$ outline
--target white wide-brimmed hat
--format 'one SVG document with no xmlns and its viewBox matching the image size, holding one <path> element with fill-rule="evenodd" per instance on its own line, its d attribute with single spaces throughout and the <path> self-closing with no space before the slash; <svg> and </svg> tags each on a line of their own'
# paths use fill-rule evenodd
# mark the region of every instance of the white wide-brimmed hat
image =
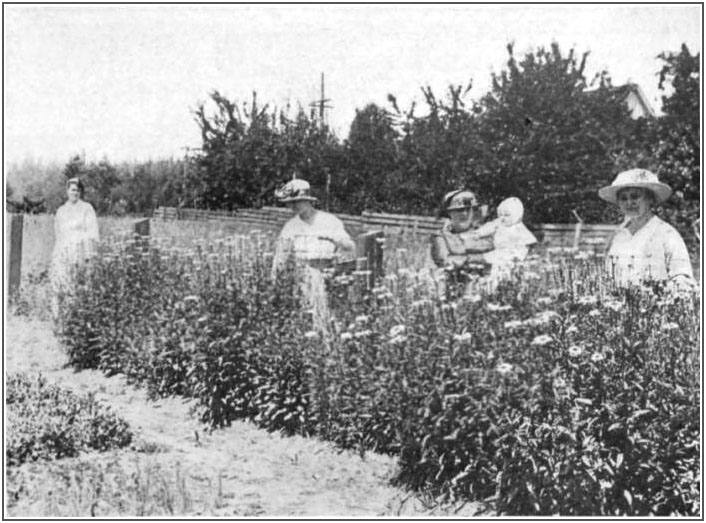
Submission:
<svg viewBox="0 0 706 523">
<path fill-rule="evenodd" d="M 657 202 L 663 202 L 667 200 L 672 193 L 672 189 L 666 184 L 660 182 L 656 174 L 644 169 L 633 169 L 619 173 L 611 185 L 606 187 L 601 188 L 598 192 L 599 197 L 609 202 L 617 205 L 617 194 L 620 190 L 631 187 L 642 188 L 649 190 L 655 195 Z"/>
<path fill-rule="evenodd" d="M 275 190 L 275 197 L 282 203 L 292 202 L 304 200 L 311 201 L 318 201 L 318 199 L 311 195 L 311 189 L 310 185 L 307 181 L 300 179 L 293 179 L 280 188 Z"/>
</svg>

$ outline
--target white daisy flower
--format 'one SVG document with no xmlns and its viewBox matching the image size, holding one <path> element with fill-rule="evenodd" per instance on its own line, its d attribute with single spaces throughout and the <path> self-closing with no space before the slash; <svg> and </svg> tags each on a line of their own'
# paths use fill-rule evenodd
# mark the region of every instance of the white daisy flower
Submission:
<svg viewBox="0 0 706 523">
<path fill-rule="evenodd" d="M 586 295 L 588 296 L 583 296 L 578 299 L 577 303 L 581 305 L 593 305 L 597 303 L 598 303 L 598 299 L 596 296 L 590 295 Z"/>
<path fill-rule="evenodd" d="M 496 367 L 496 371 L 501 375 L 505 375 L 512 371 L 513 369 L 512 365 L 507 363 L 501 363 Z"/>
<path fill-rule="evenodd" d="M 533 340 L 532 339 L 531 345 L 538 346 L 543 346 L 548 344 L 552 342 L 554 340 L 551 336 L 544 334 L 536 336 Z"/>
<path fill-rule="evenodd" d="M 577 357 L 581 355 L 584 352 L 582 347 L 577 345 L 572 345 L 574 346 L 569 347 L 568 352 L 571 357 Z"/>
</svg>

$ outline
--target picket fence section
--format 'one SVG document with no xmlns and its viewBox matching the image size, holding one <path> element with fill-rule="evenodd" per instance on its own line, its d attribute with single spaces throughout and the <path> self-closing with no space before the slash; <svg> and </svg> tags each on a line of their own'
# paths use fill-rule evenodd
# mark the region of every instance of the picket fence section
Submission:
<svg viewBox="0 0 706 523">
<path fill-rule="evenodd" d="M 186 208 L 160 207 L 154 210 L 153 219 L 172 220 L 217 221 L 221 223 L 237 225 L 248 225 L 273 231 L 280 229 L 291 216 L 291 211 L 285 208 L 265 206 L 259 209 L 240 209 L 236 211 L 212 211 Z M 356 236 L 374 230 L 382 230 L 388 233 L 406 233 L 426 236 L 439 230 L 443 223 L 443 219 L 430 216 L 364 212 L 360 215 L 337 214 L 352 235 Z M 604 224 L 577 224 L 528 224 L 528 228 L 535 234 L 542 245 L 550 248 L 555 247 L 568 248 L 577 247 L 582 250 L 594 251 L 603 249 L 616 226 Z"/>
</svg>

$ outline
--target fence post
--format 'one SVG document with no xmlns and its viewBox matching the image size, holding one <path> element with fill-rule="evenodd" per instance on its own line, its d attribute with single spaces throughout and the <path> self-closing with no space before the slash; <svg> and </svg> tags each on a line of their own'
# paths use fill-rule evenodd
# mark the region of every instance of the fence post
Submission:
<svg viewBox="0 0 706 523">
<path fill-rule="evenodd" d="M 384 231 L 371 231 L 358 236 L 356 244 L 356 258 L 365 260 L 365 265 L 364 270 L 370 271 L 367 280 L 367 285 L 368 289 L 372 288 L 377 278 L 383 275 L 383 250 L 381 241 L 384 237 Z"/>
<path fill-rule="evenodd" d="M 22 251 L 23 227 L 23 214 L 12 214 L 10 225 L 10 242 L 8 288 L 10 297 L 14 296 L 18 291 L 20 287 L 21 279 Z"/>
<path fill-rule="evenodd" d="M 134 234 L 141 236 L 150 236 L 150 220 L 148 217 L 147 219 L 139 220 L 133 224 L 133 228 Z"/>
</svg>

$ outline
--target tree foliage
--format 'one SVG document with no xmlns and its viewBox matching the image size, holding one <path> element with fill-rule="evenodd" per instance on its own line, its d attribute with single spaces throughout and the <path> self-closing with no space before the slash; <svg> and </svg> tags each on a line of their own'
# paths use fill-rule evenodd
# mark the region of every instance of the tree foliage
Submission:
<svg viewBox="0 0 706 523">
<path fill-rule="evenodd" d="M 598 188 L 610 182 L 615 174 L 614 161 L 617 154 L 636 145 L 633 138 L 639 122 L 632 120 L 621 93 L 613 87 L 607 72 L 600 72 L 590 83 L 584 74 L 588 52 L 578 56 L 573 48 L 565 56 L 555 42 L 550 49 L 541 48 L 519 60 L 515 57 L 512 45 L 507 46 L 509 57 L 504 71 L 493 75 L 492 90 L 480 101 L 481 113 L 478 119 L 480 137 L 483 145 L 472 176 L 482 195 L 494 205 L 501 199 L 512 195 L 520 197 L 525 203 L 530 220 L 541 222 L 573 222 L 572 210 L 576 210 L 586 221 L 602 221 L 605 217 L 605 205 L 596 197 Z"/>
<path fill-rule="evenodd" d="M 294 118 L 290 118 L 287 111 L 270 110 L 267 105 L 259 107 L 255 93 L 251 103 L 245 103 L 240 106 L 215 91 L 210 95 L 215 108 L 214 114 L 209 114 L 202 103 L 194 113 L 202 132 L 203 147 L 195 159 L 201 190 L 199 194 L 199 207 L 214 209 L 233 209 L 245 207 L 256 207 L 272 202 L 272 193 L 276 186 L 290 179 L 296 173 L 318 187 L 325 187 L 327 167 L 336 162 L 340 145 L 326 126 L 309 117 L 300 109 Z"/>
<path fill-rule="evenodd" d="M 659 73 L 659 88 L 666 93 L 662 98 L 664 115 L 660 118 L 657 130 L 659 142 L 654 152 L 658 175 L 675 190 L 675 194 L 663 207 L 669 221 L 676 225 L 688 243 L 696 243 L 692 228 L 696 219 L 700 217 L 700 207 L 699 202 L 701 181 L 700 160 L 700 53 L 692 55 L 684 43 L 678 53 L 673 52 L 661 53 L 658 58 L 664 63 Z"/>
<path fill-rule="evenodd" d="M 675 189 L 675 195 L 664 207 L 665 217 L 686 235 L 699 212 L 700 178 L 700 54 L 692 55 L 685 45 L 679 52 L 660 53 L 659 87 L 663 90 L 663 117 L 633 120 L 625 102 L 627 86 L 614 86 L 607 70 L 586 78 L 588 52 L 564 51 L 555 43 L 518 56 L 511 44 L 503 70 L 493 75 L 491 90 L 475 101 L 469 99 L 472 84 L 451 85 L 441 97 L 423 86 L 423 103 L 401 110 L 394 95 L 388 95 L 389 107 L 370 104 L 357 111 L 346 140 L 341 140 L 313 113 L 309 115 L 300 107 L 279 109 L 260 104 L 254 92 L 250 102 L 234 102 L 215 91 L 193 113 L 202 135 L 202 147 L 183 159 L 114 165 L 106 160 L 88 163 L 76 155 L 62 169 L 30 166 L 32 183 L 22 183 L 10 173 L 14 187 L 23 196 L 45 199 L 50 213 L 65 200 L 65 178 L 80 175 L 87 184 L 87 197 L 100 213 L 150 213 L 157 205 L 219 209 L 234 209 L 274 204 L 273 189 L 296 175 L 310 181 L 324 208 L 332 211 L 356 214 L 364 210 L 418 214 L 434 214 L 444 193 L 463 186 L 474 191 L 492 208 L 509 195 L 520 197 L 526 206 L 526 222 L 574 222 L 574 209 L 587 222 L 614 222 L 618 211 L 597 198 L 597 190 L 625 168 L 644 167 L 654 171 Z"/>
</svg>

